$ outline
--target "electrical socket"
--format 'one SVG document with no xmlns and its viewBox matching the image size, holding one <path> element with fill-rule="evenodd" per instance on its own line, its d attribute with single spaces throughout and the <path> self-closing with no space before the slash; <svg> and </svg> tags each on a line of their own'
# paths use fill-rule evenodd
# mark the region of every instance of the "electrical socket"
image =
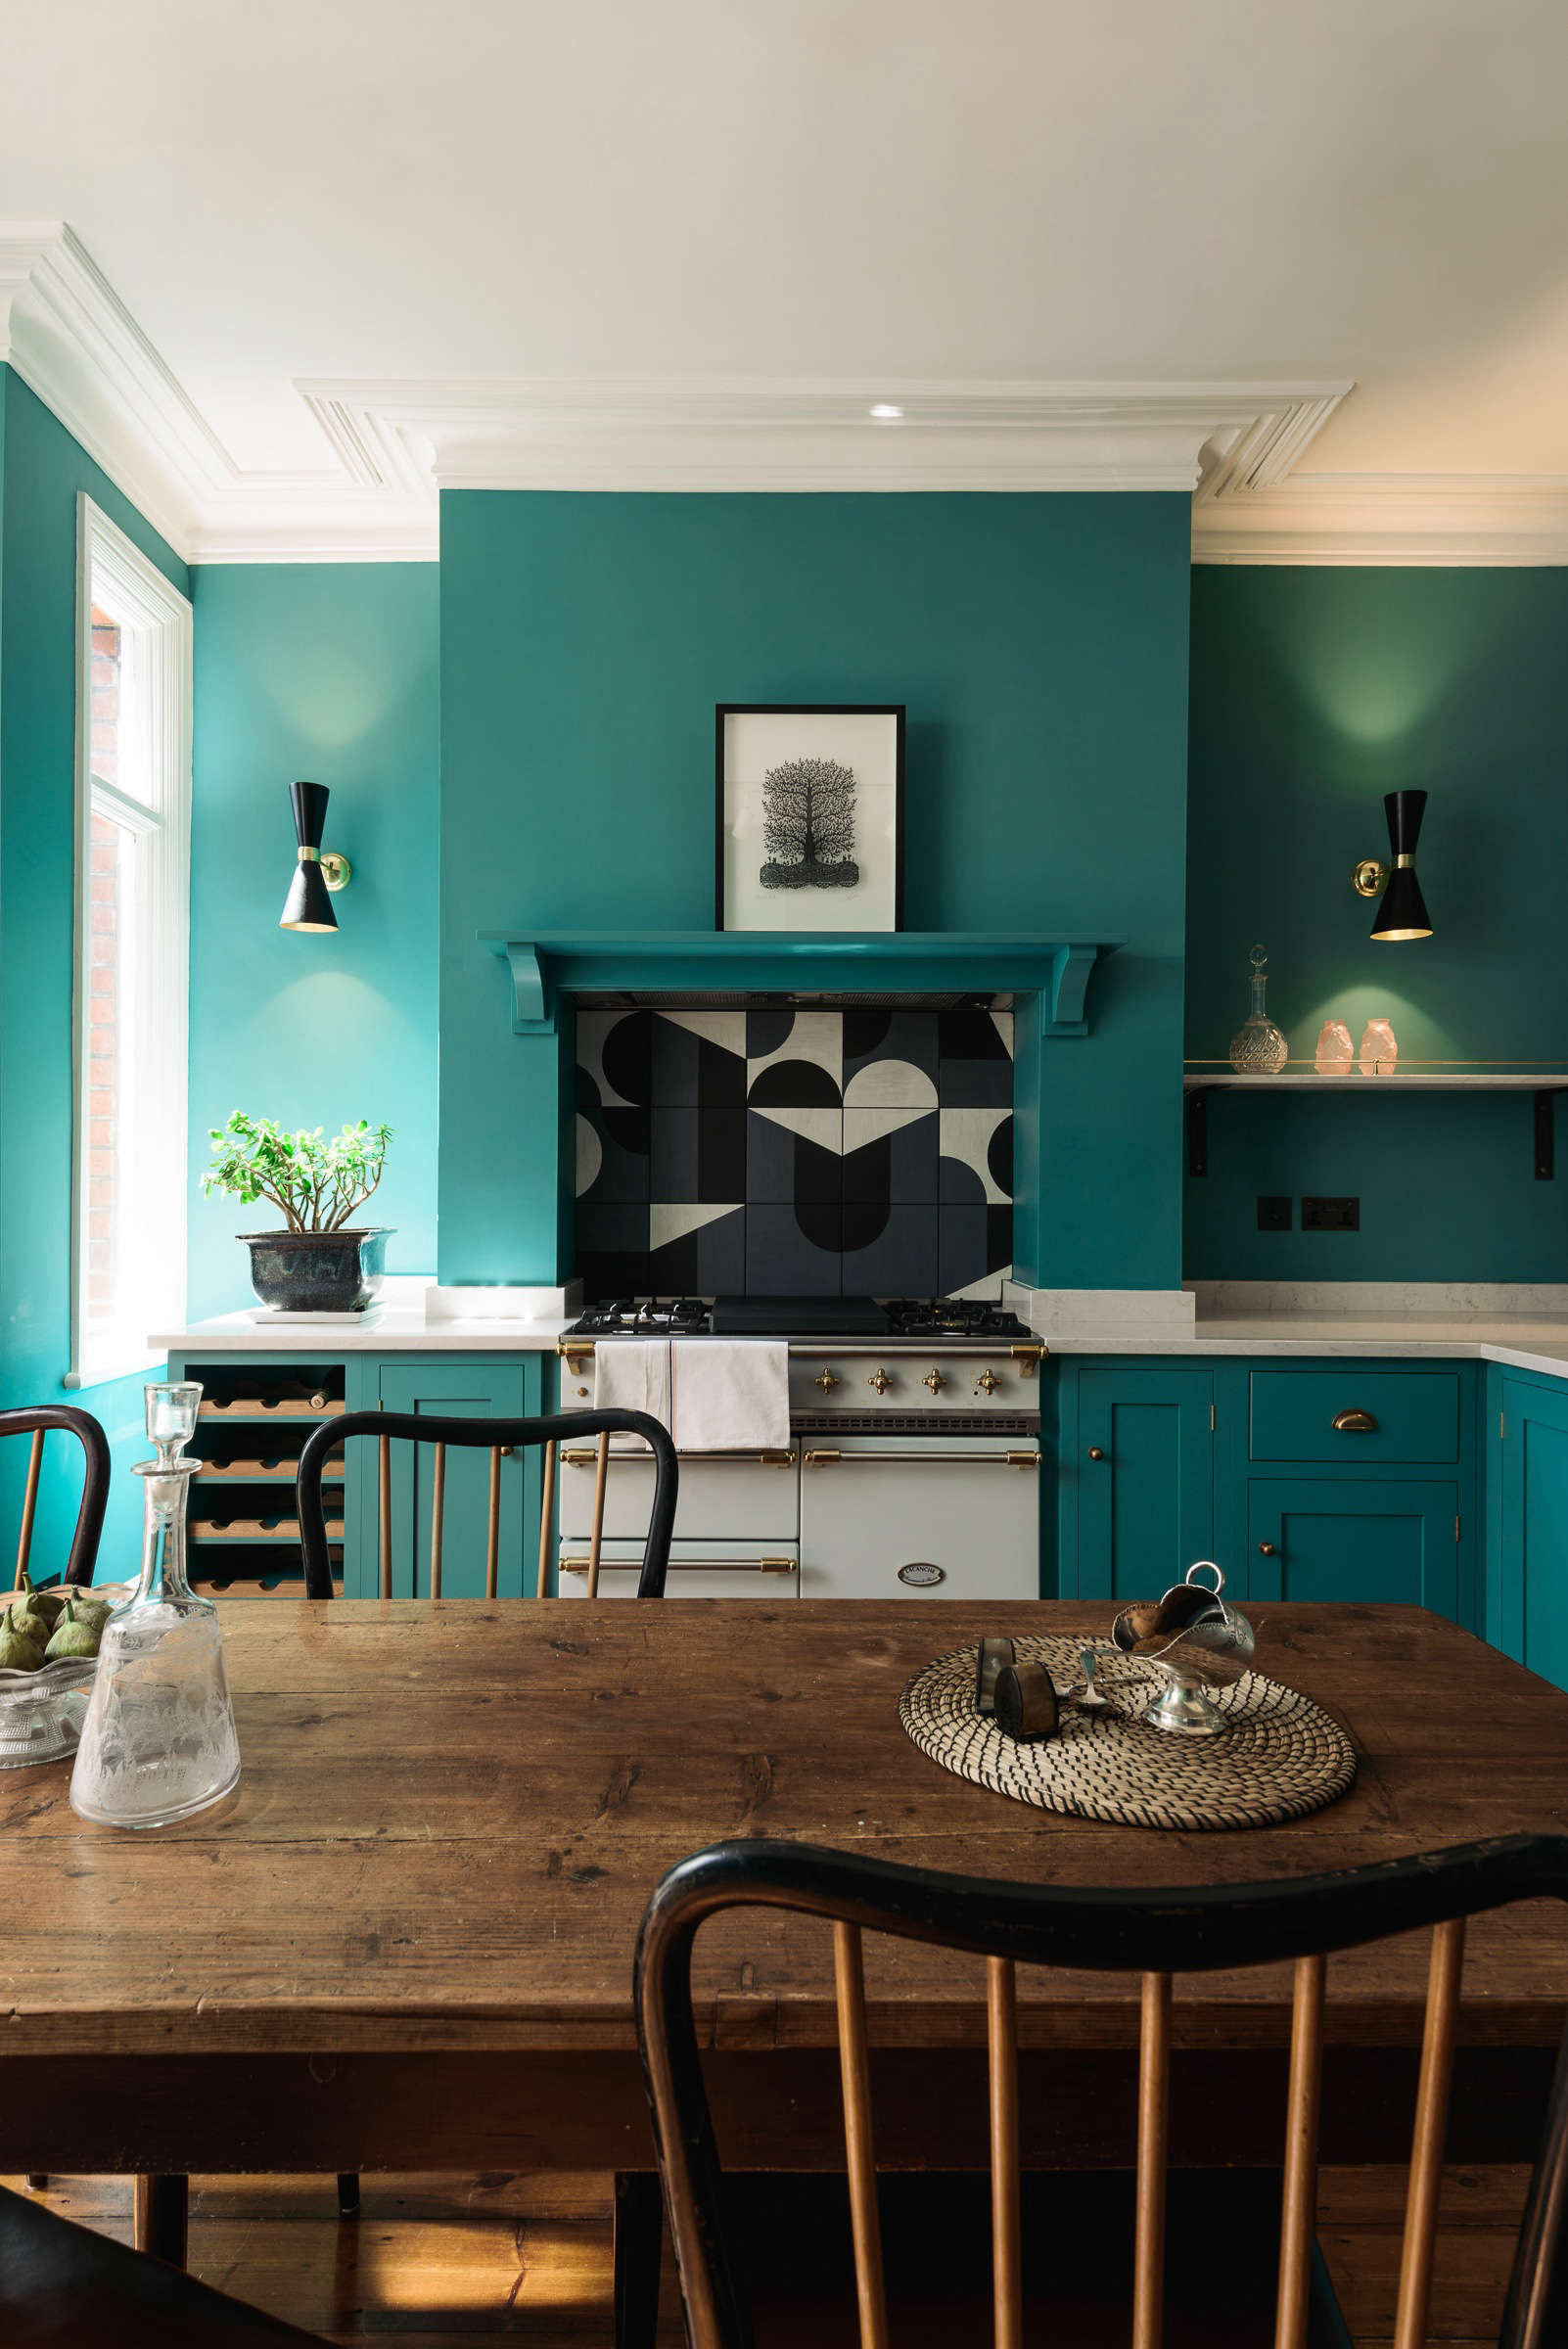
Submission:
<svg viewBox="0 0 1568 2349">
<path fill-rule="evenodd" d="M 1289 1195 L 1258 1195 L 1257 1200 L 1257 1228 L 1261 1231 L 1286 1231 L 1293 1228 L 1293 1198 Z"/>
<path fill-rule="evenodd" d="M 1359 1197 L 1303 1197 L 1302 1202 L 1302 1230 L 1356 1231 L 1360 1228 Z"/>
</svg>

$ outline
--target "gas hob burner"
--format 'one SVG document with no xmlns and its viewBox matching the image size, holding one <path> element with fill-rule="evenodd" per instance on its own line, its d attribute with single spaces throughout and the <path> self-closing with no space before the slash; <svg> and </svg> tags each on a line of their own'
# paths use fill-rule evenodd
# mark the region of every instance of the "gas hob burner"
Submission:
<svg viewBox="0 0 1568 2349">
<path fill-rule="evenodd" d="M 911 1338 L 931 1337 L 972 1340 L 997 1339 L 1016 1342 L 1030 1340 L 1034 1334 L 1018 1316 L 998 1303 L 964 1299 L 890 1299 L 887 1308 L 891 1328 L 896 1335 Z"/>
<path fill-rule="evenodd" d="M 708 1326 L 708 1307 L 702 1299 L 625 1299 L 608 1300 L 589 1307 L 573 1326 L 573 1335 L 593 1336 L 622 1334 L 653 1338 L 705 1333 Z"/>
</svg>

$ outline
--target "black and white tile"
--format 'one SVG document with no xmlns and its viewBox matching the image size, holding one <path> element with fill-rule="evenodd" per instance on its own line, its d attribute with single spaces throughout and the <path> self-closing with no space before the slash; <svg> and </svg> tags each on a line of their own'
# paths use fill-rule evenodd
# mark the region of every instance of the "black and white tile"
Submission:
<svg viewBox="0 0 1568 2349">
<path fill-rule="evenodd" d="M 747 1290 L 762 1295 L 996 1293 L 1011 1265 L 1012 1019 L 1006 1014 L 962 1010 L 580 1012 L 577 1021 L 576 1120 L 577 1263 L 588 1296 Z"/>
</svg>

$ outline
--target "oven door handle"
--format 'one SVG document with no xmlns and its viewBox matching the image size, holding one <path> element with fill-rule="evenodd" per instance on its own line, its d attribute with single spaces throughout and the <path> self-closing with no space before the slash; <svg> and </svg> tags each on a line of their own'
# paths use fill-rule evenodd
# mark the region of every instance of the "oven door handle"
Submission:
<svg viewBox="0 0 1568 2349">
<path fill-rule="evenodd" d="M 790 1558 L 764 1557 L 683 1559 L 671 1555 L 668 1565 L 669 1573 L 749 1571 L 760 1574 L 792 1575 L 797 1572 L 797 1561 Z M 615 1560 L 600 1557 L 600 1572 L 642 1572 L 642 1560 Z M 589 1558 L 573 1556 L 559 1559 L 560 1571 L 570 1574 L 587 1574 L 590 1564 Z"/>
<path fill-rule="evenodd" d="M 677 1449 L 677 1458 L 684 1462 L 773 1467 L 792 1467 L 797 1453 L 792 1450 L 768 1450 L 758 1451 L 693 1451 Z M 575 1468 L 596 1466 L 598 1456 L 594 1448 L 563 1448 L 559 1456 L 565 1465 Z M 646 1450 L 633 1452 L 609 1451 L 608 1457 L 612 1463 L 626 1461 L 636 1464 L 652 1465 L 652 1453 Z"/>
<path fill-rule="evenodd" d="M 830 1449 L 811 1449 L 803 1453 L 804 1463 L 809 1467 L 866 1462 L 898 1462 L 905 1465 L 969 1467 L 982 1464 L 1023 1469 L 1038 1469 L 1041 1461 L 1038 1451 L 992 1451 L 967 1450 L 963 1451 L 908 1452 L 887 1450 L 850 1451 Z"/>
</svg>

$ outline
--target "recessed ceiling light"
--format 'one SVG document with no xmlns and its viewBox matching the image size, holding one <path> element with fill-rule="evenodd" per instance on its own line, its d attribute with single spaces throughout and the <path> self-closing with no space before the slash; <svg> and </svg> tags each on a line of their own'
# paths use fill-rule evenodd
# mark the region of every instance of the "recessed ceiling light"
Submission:
<svg viewBox="0 0 1568 2349">
<path fill-rule="evenodd" d="M 869 413 L 872 418 L 878 420 L 900 420 L 904 412 L 900 406 L 886 402 L 878 402 L 871 405 Z"/>
</svg>

